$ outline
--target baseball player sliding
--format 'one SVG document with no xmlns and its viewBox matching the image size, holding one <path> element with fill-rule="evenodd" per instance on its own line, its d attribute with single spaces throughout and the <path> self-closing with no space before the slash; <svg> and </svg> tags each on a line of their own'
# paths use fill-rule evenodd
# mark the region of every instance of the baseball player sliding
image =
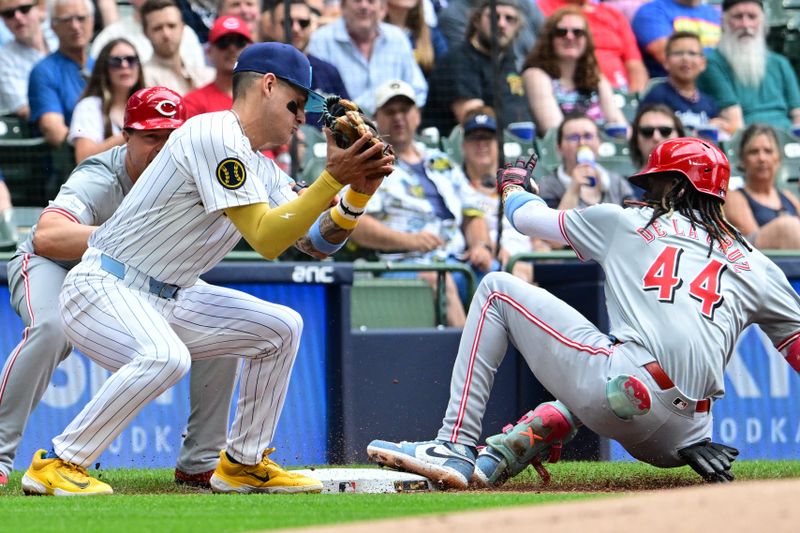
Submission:
<svg viewBox="0 0 800 533">
<path fill-rule="evenodd" d="M 378 141 L 362 152 L 370 137 L 367 133 L 346 149 L 338 148 L 328 131 L 328 163 L 320 177 L 299 197 L 291 190 L 291 179 L 256 150 L 266 144 L 285 144 L 321 97 L 310 90 L 311 69 L 305 55 L 291 46 L 278 43 L 259 43 L 244 49 L 234 70 L 232 110 L 195 116 L 173 134 L 111 218 L 91 235 L 83 261 L 67 275 L 60 298 L 67 337 L 89 357 L 114 372 L 65 431 L 53 439 L 50 451 L 38 450 L 21 483 L 26 494 L 84 495 L 111 494 L 111 486 L 90 476 L 86 470 L 147 403 L 179 381 L 193 362 L 223 357 L 241 358 L 240 391 L 235 418 L 209 484 L 217 492 L 319 492 L 323 485 L 317 480 L 287 471 L 269 459 L 274 449 L 269 447 L 283 404 L 303 325 L 302 318 L 294 311 L 238 291 L 206 284 L 197 279 L 230 252 L 242 234 L 253 248 L 267 258 L 275 258 L 292 244 L 319 257 L 335 252 L 344 243 L 382 177 L 392 172 L 393 157 L 381 155 L 385 146 Z M 350 184 L 335 207 L 328 206 L 345 184 Z"/>
<path fill-rule="evenodd" d="M 0 484 L 6 481 L 29 416 L 40 400 L 58 364 L 70 353 L 72 348 L 63 331 L 59 308 L 58 295 L 67 272 L 76 264 L 87 247 L 87 241 L 93 230 L 109 218 L 145 168 L 161 149 L 171 133 L 185 121 L 185 112 L 180 95 L 162 86 L 139 90 L 129 99 L 126 109 L 124 127 L 125 145 L 114 148 L 84 162 L 76 168 L 57 196 L 44 211 L 38 222 L 7 265 L 12 304 L 26 326 L 20 342 L 7 360 L 0 379 Z M 231 359 L 200 361 L 193 366 L 191 376 L 192 413 L 176 470 L 176 480 L 186 483 L 206 485 L 218 460 L 218 451 L 224 444 L 230 401 L 235 381 L 236 361 Z M 214 395 L 202 392 L 214 390 Z"/>
<path fill-rule="evenodd" d="M 659 467 L 689 465 L 708 481 L 732 481 L 730 468 L 739 450 L 711 442 L 712 425 L 711 404 L 724 395 L 723 373 L 741 330 L 757 322 L 794 369 L 800 372 L 800 299 L 776 264 L 751 247 L 721 213 L 730 175 L 729 163 L 719 148 L 699 139 L 681 138 L 665 141 L 652 152 L 646 170 L 630 179 L 648 192 L 643 203 L 634 209 L 606 203 L 579 210 L 558 211 L 548 208 L 540 197 L 522 188 L 530 179 L 536 161 L 498 170 L 497 178 L 508 220 L 523 234 L 570 245 L 581 260 L 595 259 L 603 267 L 611 335 L 605 335 L 579 313 L 544 290 L 505 273 L 490 274 L 482 281 L 472 302 L 453 371 L 448 408 L 436 440 L 424 442 L 372 441 L 367 448 L 370 458 L 378 463 L 424 475 L 447 487 L 466 488 L 471 481 L 478 486 L 497 486 L 532 463 L 543 473 L 542 460 L 556 460 L 562 443 L 572 438 L 581 422 L 600 435 L 618 440 L 635 458 Z M 510 341 L 520 352 L 537 378 L 558 400 L 542 404 L 502 433 L 488 438 L 486 447 L 476 454 L 482 419 L 494 377 Z"/>
</svg>

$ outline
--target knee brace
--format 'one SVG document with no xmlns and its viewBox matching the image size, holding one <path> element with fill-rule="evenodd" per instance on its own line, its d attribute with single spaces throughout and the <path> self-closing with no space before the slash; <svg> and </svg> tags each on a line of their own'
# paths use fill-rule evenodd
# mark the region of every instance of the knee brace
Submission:
<svg viewBox="0 0 800 533">
<path fill-rule="evenodd" d="M 630 420 L 635 416 L 643 415 L 649 412 L 651 405 L 651 396 L 648 388 L 643 382 L 633 376 L 622 374 L 608 381 L 606 389 L 607 398 L 612 411 L 619 417 L 626 420 Z"/>
</svg>

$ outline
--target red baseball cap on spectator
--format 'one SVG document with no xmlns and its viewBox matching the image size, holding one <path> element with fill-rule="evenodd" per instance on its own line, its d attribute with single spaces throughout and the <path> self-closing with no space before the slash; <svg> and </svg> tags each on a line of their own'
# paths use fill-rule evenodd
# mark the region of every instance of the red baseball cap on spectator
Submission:
<svg viewBox="0 0 800 533">
<path fill-rule="evenodd" d="M 240 18 L 236 16 L 221 16 L 216 19 L 209 33 L 208 42 L 213 44 L 225 35 L 234 34 L 240 35 L 252 43 L 253 39 L 246 23 Z"/>
</svg>

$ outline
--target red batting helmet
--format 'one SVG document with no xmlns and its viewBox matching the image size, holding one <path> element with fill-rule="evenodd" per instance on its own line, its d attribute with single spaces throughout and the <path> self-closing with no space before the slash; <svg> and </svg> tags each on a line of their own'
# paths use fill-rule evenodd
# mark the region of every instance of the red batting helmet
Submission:
<svg viewBox="0 0 800 533">
<path fill-rule="evenodd" d="M 730 165 L 724 153 L 714 145 L 701 139 L 684 137 L 665 140 L 656 147 L 650 155 L 645 169 L 636 175 L 630 176 L 629 180 L 638 186 L 647 189 L 648 178 L 654 175 L 677 172 L 686 177 L 697 191 L 717 197 L 724 201 L 726 196 L 730 174 Z"/>
<path fill-rule="evenodd" d="M 168 129 L 176 129 L 182 125 L 186 119 L 186 109 L 179 94 L 172 90 L 165 87 L 151 87 L 137 90 L 129 99 L 126 106 L 123 128 L 137 130 Z"/>
</svg>

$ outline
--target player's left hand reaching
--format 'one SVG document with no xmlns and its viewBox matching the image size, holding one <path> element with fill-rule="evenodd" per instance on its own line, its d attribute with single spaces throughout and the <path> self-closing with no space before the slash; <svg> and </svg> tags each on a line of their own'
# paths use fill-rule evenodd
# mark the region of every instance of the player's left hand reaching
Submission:
<svg viewBox="0 0 800 533">
<path fill-rule="evenodd" d="M 678 451 L 678 455 L 696 472 L 708 482 L 729 482 L 735 480 L 734 476 L 730 471 L 731 466 L 739 454 L 738 449 L 721 444 L 711 442 L 709 438 Z"/>
<path fill-rule="evenodd" d="M 534 194 L 538 193 L 538 187 L 533 178 L 533 174 L 539 158 L 535 150 L 527 161 L 523 157 L 518 158 L 514 165 L 508 163 L 503 167 L 499 168 L 496 175 L 497 185 L 498 192 L 504 197 L 510 191 L 509 187 L 519 187 Z"/>
</svg>

